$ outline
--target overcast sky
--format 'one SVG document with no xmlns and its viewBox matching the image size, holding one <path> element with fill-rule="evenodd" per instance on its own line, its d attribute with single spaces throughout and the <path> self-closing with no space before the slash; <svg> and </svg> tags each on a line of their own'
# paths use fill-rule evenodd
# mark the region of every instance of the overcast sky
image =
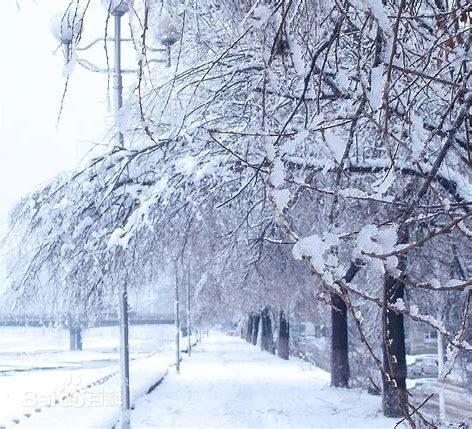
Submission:
<svg viewBox="0 0 472 429">
<path fill-rule="evenodd" d="M 113 122 L 107 95 L 107 81 L 105 76 L 86 71 L 77 67 L 71 76 L 62 119 L 57 129 L 56 122 L 65 80 L 63 73 L 63 59 L 61 49 L 54 53 L 59 44 L 50 33 L 50 18 L 64 10 L 65 0 L 0 0 L 0 142 L 1 146 L 0 165 L 0 233 L 4 232 L 6 215 L 13 204 L 22 196 L 62 171 L 74 168 L 95 143 L 108 143 L 103 137 Z M 104 31 L 105 13 L 98 1 L 93 1 L 84 26 L 83 42 L 102 36 Z M 95 51 L 83 53 L 86 58 L 105 65 L 103 47 L 101 43 Z"/>
</svg>

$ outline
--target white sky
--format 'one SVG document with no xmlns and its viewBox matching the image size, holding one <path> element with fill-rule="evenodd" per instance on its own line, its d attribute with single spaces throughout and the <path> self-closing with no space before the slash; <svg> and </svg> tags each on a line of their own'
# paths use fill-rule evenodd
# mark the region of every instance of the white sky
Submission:
<svg viewBox="0 0 472 429">
<path fill-rule="evenodd" d="M 74 168 L 95 143 L 106 144 L 109 140 L 102 138 L 113 122 L 108 102 L 106 76 L 87 71 L 77 66 L 71 75 L 68 92 L 60 125 L 56 129 L 56 121 L 65 80 L 63 74 L 63 59 L 61 49 L 54 53 L 58 43 L 50 33 L 50 20 L 66 6 L 66 0 L 0 0 L 0 187 L 0 234 L 5 231 L 6 215 L 14 203 L 22 196 L 62 171 Z M 84 25 L 83 43 L 103 35 L 106 15 L 98 0 L 93 0 Z M 102 44 L 98 44 L 94 51 L 84 53 L 83 57 L 105 66 L 106 62 Z"/>
</svg>

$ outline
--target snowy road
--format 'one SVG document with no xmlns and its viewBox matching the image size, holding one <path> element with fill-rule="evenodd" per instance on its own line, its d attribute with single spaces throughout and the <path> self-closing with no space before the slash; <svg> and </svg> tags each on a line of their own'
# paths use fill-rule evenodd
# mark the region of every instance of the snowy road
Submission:
<svg viewBox="0 0 472 429">
<path fill-rule="evenodd" d="M 381 399 L 357 390 L 334 389 L 329 387 L 329 374 L 297 359 L 285 361 L 260 350 L 238 338 L 215 334 L 204 340 L 195 351 L 192 357 L 182 365 L 181 375 L 171 373 L 155 391 L 139 399 L 131 416 L 133 428 L 256 428 L 370 428 L 393 428 L 396 421 L 385 418 L 380 414 Z"/>
</svg>

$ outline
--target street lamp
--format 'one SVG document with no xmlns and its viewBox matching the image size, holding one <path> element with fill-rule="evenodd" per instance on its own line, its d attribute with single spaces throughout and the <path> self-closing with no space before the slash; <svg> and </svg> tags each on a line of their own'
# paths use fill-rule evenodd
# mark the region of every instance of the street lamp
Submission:
<svg viewBox="0 0 472 429">
<path fill-rule="evenodd" d="M 180 34 L 171 16 L 168 12 L 163 12 L 159 6 L 155 5 L 148 10 L 148 23 L 149 21 L 152 37 L 158 42 L 165 46 L 167 53 L 167 57 L 168 61 L 167 66 L 170 67 L 171 52 L 171 48 L 179 39 Z"/>
<path fill-rule="evenodd" d="M 119 116 L 119 111 L 122 107 L 122 78 L 121 55 L 121 19 L 123 15 L 129 11 L 130 0 L 102 0 L 103 5 L 110 15 L 112 15 L 114 19 L 114 65 L 114 89 L 115 101 L 114 105 L 115 109 L 115 123 L 118 129 L 116 147 L 120 148 L 124 148 L 124 137 L 118 126 Z M 129 403 L 129 386 L 127 392 Z"/>
<path fill-rule="evenodd" d="M 119 113 L 122 106 L 122 93 L 123 89 L 122 78 L 123 73 L 134 73 L 138 70 L 123 70 L 121 64 L 121 43 L 133 41 L 121 37 L 121 19 L 132 7 L 132 0 L 102 0 L 102 4 L 107 11 L 114 18 L 114 39 L 106 38 L 114 43 L 114 63 L 113 67 L 114 89 L 114 109 L 117 132 L 115 147 L 120 149 L 124 148 L 124 136 L 119 126 Z M 120 342 L 121 401 L 120 428 L 128 429 L 130 424 L 129 355 L 129 322 L 127 285 L 124 281 L 119 298 Z M 75 10 L 69 6 L 65 13 L 57 21 L 53 29 L 53 35 L 62 43 L 66 65 L 71 61 L 73 50 L 85 51 L 104 39 L 102 38 L 97 39 L 83 47 L 77 47 L 83 28 L 83 12 L 77 8 Z M 178 41 L 178 33 L 170 17 L 158 20 L 159 24 L 155 37 L 166 49 L 147 48 L 152 52 L 167 52 L 167 60 L 157 59 L 151 59 L 147 63 L 159 63 L 166 62 L 170 66 L 171 47 Z M 101 68 L 86 60 L 77 57 L 76 60 L 78 64 L 87 69 L 97 72 L 110 74 L 110 70 Z"/>
<path fill-rule="evenodd" d="M 71 45 L 77 43 L 81 36 L 83 29 L 83 24 L 84 10 L 78 7 L 74 8 L 70 5 L 65 12 L 59 14 L 54 17 L 51 22 L 51 30 L 55 38 L 61 43 L 66 64 L 70 62 L 71 58 Z"/>
</svg>

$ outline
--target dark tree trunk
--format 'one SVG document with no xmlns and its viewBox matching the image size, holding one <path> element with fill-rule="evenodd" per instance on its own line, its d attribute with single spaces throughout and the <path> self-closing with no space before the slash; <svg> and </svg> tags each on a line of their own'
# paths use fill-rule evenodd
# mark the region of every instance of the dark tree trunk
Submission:
<svg viewBox="0 0 472 429">
<path fill-rule="evenodd" d="M 383 364 L 384 368 L 383 381 L 383 412 L 386 417 L 399 417 L 408 416 L 408 408 L 406 384 L 407 369 L 406 362 L 405 337 L 404 328 L 404 319 L 403 314 L 387 309 L 386 304 L 393 306 L 398 299 L 404 299 L 404 284 L 399 280 L 386 273 L 384 283 L 384 295 L 383 297 L 385 305 L 382 312 L 383 336 Z M 404 226 L 398 230 L 398 243 L 407 243 L 409 236 L 407 228 Z M 407 261 L 406 255 L 400 255 L 397 268 L 403 274 L 405 270 Z"/>
<path fill-rule="evenodd" d="M 278 347 L 277 348 L 278 356 L 283 359 L 288 360 L 289 358 L 289 320 L 281 309 L 279 319 L 279 321 Z"/>
<path fill-rule="evenodd" d="M 332 331 L 331 344 L 331 385 L 335 387 L 349 387 L 349 382 L 350 372 L 348 352 L 348 342 L 347 306 L 341 296 L 335 293 L 331 293 L 331 301 L 332 305 L 331 314 Z M 350 283 L 361 267 L 352 262 L 343 280 L 348 283 Z"/>
<path fill-rule="evenodd" d="M 252 335 L 252 344 L 255 345 L 257 344 L 258 334 L 259 329 L 260 315 L 255 315 L 253 316 Z"/>
<path fill-rule="evenodd" d="M 391 310 L 384 308 L 383 313 L 383 364 L 385 373 L 383 376 L 383 412 L 386 417 L 404 417 L 408 411 L 407 402 L 406 377 L 407 373 L 403 315 Z M 393 305 L 399 298 L 404 299 L 404 284 L 386 273 L 385 279 L 384 294 L 384 298 L 387 303 Z"/>
<path fill-rule="evenodd" d="M 70 350 L 73 351 L 81 351 L 82 349 L 82 331 L 80 327 L 69 327 L 70 343 Z"/>
<path fill-rule="evenodd" d="M 331 311 L 332 330 L 331 353 L 331 385 L 335 387 L 348 387 L 349 383 L 350 371 L 348 355 L 348 337 L 347 314 L 347 306 L 341 297 L 335 293 L 331 293 L 331 302 L 332 306 Z"/>
<path fill-rule="evenodd" d="M 253 321 L 254 317 L 252 314 L 249 314 L 246 328 L 245 337 L 246 341 L 248 342 L 252 342 L 252 335 L 254 320 Z"/>
<path fill-rule="evenodd" d="M 261 346 L 262 350 L 268 351 L 271 353 L 275 354 L 275 349 L 273 335 L 271 320 L 269 309 L 266 307 L 261 314 L 261 325 L 262 329 L 261 342 Z"/>
</svg>

